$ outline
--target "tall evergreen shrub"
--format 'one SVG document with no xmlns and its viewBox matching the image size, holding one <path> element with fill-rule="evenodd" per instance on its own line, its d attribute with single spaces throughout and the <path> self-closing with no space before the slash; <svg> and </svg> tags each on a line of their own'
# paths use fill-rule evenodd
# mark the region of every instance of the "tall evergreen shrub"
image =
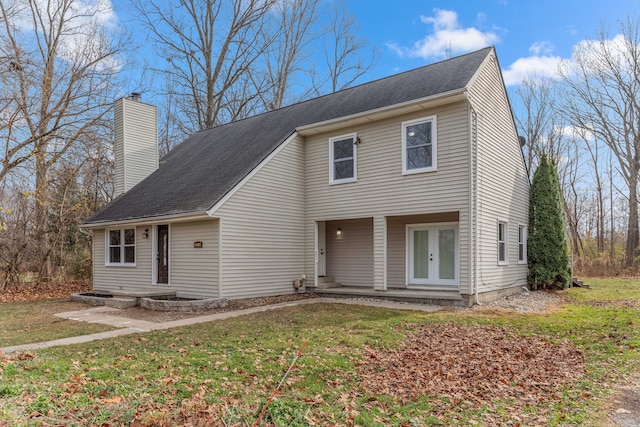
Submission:
<svg viewBox="0 0 640 427">
<path fill-rule="evenodd" d="M 529 220 L 529 234 L 527 244 L 529 275 L 529 285 L 531 289 L 546 288 L 564 288 L 568 285 L 571 275 L 569 259 L 563 198 L 555 164 L 549 161 L 544 154 L 534 175 L 530 191 Z"/>
</svg>

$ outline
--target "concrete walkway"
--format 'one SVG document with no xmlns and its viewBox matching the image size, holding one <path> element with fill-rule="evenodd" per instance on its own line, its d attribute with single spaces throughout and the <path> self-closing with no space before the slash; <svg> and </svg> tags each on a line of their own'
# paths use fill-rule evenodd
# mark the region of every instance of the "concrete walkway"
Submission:
<svg viewBox="0 0 640 427">
<path fill-rule="evenodd" d="M 444 308 L 439 306 L 372 300 L 329 298 L 311 298 L 306 299 L 269 305 L 188 318 L 166 322 L 153 322 L 110 315 L 116 309 L 109 307 L 96 307 L 83 310 L 60 313 L 55 315 L 64 319 L 104 324 L 119 328 L 111 331 L 73 337 L 43 342 L 0 348 L 3 353 L 7 354 L 15 352 L 34 350 L 57 346 L 83 343 L 91 341 L 156 330 L 161 330 L 219 320 L 291 306 L 324 303 L 334 303 L 354 305 L 360 305 L 383 308 L 430 312 L 434 312 Z"/>
</svg>

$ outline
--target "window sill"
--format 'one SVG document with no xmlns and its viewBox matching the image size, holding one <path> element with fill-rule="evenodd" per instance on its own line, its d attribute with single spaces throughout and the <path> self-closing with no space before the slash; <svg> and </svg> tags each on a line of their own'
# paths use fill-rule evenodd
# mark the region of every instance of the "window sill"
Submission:
<svg viewBox="0 0 640 427">
<path fill-rule="evenodd" d="M 106 262 L 105 267 L 124 267 L 131 268 L 136 267 L 136 263 L 107 263 Z"/>
<path fill-rule="evenodd" d="M 505 261 L 501 262 L 500 261 L 496 264 L 499 266 L 507 266 L 510 264 L 507 262 L 503 262 Z"/>
<path fill-rule="evenodd" d="M 349 183 L 353 182 L 357 182 L 357 179 L 355 178 L 350 178 L 350 179 L 332 180 L 329 183 L 329 185 L 335 185 Z"/>
<path fill-rule="evenodd" d="M 438 168 L 434 167 L 429 168 L 414 169 L 406 170 L 403 169 L 402 175 L 410 175 L 423 173 L 432 172 L 436 172 Z"/>
</svg>

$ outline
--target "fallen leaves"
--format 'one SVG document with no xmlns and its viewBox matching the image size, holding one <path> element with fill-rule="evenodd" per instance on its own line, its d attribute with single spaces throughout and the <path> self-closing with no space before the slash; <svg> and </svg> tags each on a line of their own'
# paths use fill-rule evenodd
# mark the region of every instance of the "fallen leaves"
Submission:
<svg viewBox="0 0 640 427">
<path fill-rule="evenodd" d="M 90 292 L 93 286 L 89 283 L 62 283 L 52 282 L 39 284 L 34 282 L 19 283 L 14 287 L 7 287 L 0 295 L 0 302 L 9 302 L 30 301 L 48 299 L 68 298 L 72 293 Z"/>
<path fill-rule="evenodd" d="M 447 324 L 422 326 L 406 335 L 406 339 L 402 347 L 395 349 L 377 350 L 369 349 L 365 357 L 366 362 L 356 367 L 361 378 L 361 387 L 366 393 L 389 395 L 404 402 L 414 400 L 423 395 L 446 399 L 450 403 L 435 410 L 434 415 L 443 414 L 463 403 L 477 408 L 490 407 L 495 401 L 513 399 L 513 408 L 523 412 L 526 406 L 535 405 L 561 397 L 557 394 L 560 387 L 582 377 L 585 371 L 584 355 L 573 345 L 566 343 L 555 344 L 538 337 L 521 337 L 502 327 Z M 512 416 L 527 417 L 513 412 Z"/>
</svg>

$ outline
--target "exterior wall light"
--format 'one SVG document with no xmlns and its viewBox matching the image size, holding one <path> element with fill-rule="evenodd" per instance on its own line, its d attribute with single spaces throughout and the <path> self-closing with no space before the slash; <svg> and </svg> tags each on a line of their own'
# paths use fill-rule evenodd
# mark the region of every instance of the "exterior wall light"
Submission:
<svg viewBox="0 0 640 427">
<path fill-rule="evenodd" d="M 339 238 L 343 236 L 343 232 L 341 228 L 338 228 L 336 231 L 336 237 L 340 237 Z"/>
</svg>

